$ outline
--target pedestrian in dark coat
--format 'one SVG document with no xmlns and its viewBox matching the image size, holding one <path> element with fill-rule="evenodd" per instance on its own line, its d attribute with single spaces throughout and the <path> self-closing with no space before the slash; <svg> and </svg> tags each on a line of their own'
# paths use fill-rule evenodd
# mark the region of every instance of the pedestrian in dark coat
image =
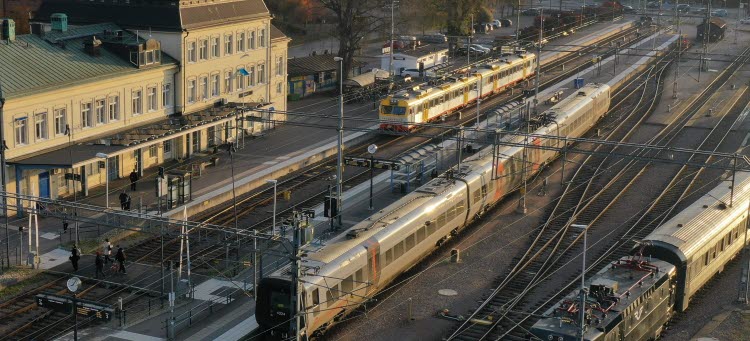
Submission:
<svg viewBox="0 0 750 341">
<path fill-rule="evenodd" d="M 128 196 L 123 190 L 118 197 L 121 205 L 121 209 L 124 210 L 126 210 L 127 206 Z"/>
<path fill-rule="evenodd" d="M 104 256 L 104 262 L 105 266 L 108 263 L 113 262 L 112 258 L 111 260 L 112 245 L 108 238 L 106 238 L 104 243 L 102 252 Z"/>
<path fill-rule="evenodd" d="M 80 258 L 80 252 L 76 245 L 74 245 L 71 251 L 71 255 L 69 259 L 71 260 L 74 270 L 74 271 L 78 271 L 78 262 Z"/>
<path fill-rule="evenodd" d="M 126 259 L 123 248 L 122 247 L 118 245 L 118 249 L 116 254 L 115 256 L 115 260 L 118 261 L 119 267 L 118 271 L 123 273 L 125 274 L 127 273 L 125 267 L 124 263 Z"/>
<path fill-rule="evenodd" d="M 129 211 L 131 208 L 131 196 L 128 194 L 126 194 L 126 199 L 125 210 Z"/>
<path fill-rule="evenodd" d="M 131 182 L 131 190 L 134 191 L 136 190 L 136 184 L 138 180 L 139 176 L 135 169 L 130 173 L 129 178 Z"/>
<path fill-rule="evenodd" d="M 101 257 L 101 252 L 97 251 L 96 253 L 95 264 L 96 269 L 95 278 L 98 279 L 100 274 L 102 279 L 105 278 L 104 271 L 103 273 L 104 265 L 104 260 L 102 256 Z"/>
</svg>

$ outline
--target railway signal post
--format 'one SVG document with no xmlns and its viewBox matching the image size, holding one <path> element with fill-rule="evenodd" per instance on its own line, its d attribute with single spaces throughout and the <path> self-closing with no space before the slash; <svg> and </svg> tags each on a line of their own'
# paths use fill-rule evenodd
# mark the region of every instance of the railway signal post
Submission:
<svg viewBox="0 0 750 341">
<path fill-rule="evenodd" d="M 570 227 L 582 229 L 584 238 L 583 250 L 582 255 L 582 269 L 581 280 L 580 303 L 580 332 L 580 340 L 583 341 L 585 338 L 585 310 L 586 294 L 585 282 L 586 262 L 587 240 L 587 233 L 588 225 L 575 224 L 571 224 Z"/>
</svg>

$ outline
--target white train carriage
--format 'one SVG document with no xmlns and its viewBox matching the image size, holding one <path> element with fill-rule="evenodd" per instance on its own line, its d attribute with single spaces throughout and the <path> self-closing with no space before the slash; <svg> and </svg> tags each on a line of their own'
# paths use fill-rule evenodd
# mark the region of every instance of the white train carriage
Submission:
<svg viewBox="0 0 750 341">
<path fill-rule="evenodd" d="M 303 328 L 305 335 L 324 330 L 385 287 L 399 275 L 413 266 L 510 192 L 516 189 L 523 179 L 522 147 L 501 147 L 499 159 L 483 151 L 468 158 L 452 176 L 434 179 L 333 239 L 320 246 L 312 244 L 305 247 L 302 302 L 304 311 Z M 607 85 L 591 84 L 579 90 L 550 109 L 556 115 L 558 124 L 537 129 L 535 134 L 550 134 L 577 137 L 584 133 L 608 110 L 610 93 Z M 260 281 L 256 316 L 260 327 L 284 332 L 290 317 L 289 300 L 290 285 L 289 266 L 278 270 Z M 530 148 L 526 177 L 539 170 L 539 166 L 555 156 L 555 151 Z M 521 141 L 521 137 L 509 135 L 505 138 Z M 554 143 L 537 139 L 532 144 Z"/>
<path fill-rule="evenodd" d="M 724 182 L 656 229 L 643 240 L 646 249 L 643 253 L 669 262 L 677 267 L 677 296 L 676 309 L 683 311 L 687 308 L 691 299 L 702 286 L 723 269 L 726 264 L 741 251 L 745 243 L 748 220 L 748 208 L 750 204 L 750 174 L 740 172 L 736 177 L 733 205 L 729 207 L 731 192 L 730 184 Z"/>
<path fill-rule="evenodd" d="M 400 131 L 409 131 L 419 126 L 414 124 L 430 122 L 452 113 L 476 101 L 479 96 L 483 98 L 502 91 L 534 75 L 536 68 L 536 57 L 533 53 L 516 56 L 511 56 L 490 64 L 483 65 L 469 70 L 469 77 L 451 78 L 443 84 L 432 86 L 418 86 L 411 89 L 399 91 L 381 101 L 379 115 L 381 122 L 380 128 L 385 130 Z"/>
</svg>

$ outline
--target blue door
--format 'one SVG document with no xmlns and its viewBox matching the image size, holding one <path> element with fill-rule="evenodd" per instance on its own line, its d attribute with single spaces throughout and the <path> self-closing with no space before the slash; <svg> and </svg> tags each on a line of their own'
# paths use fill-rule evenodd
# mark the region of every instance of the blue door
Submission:
<svg viewBox="0 0 750 341">
<path fill-rule="evenodd" d="M 49 172 L 43 172 L 45 173 L 41 173 L 38 175 L 39 189 L 39 197 L 46 198 L 50 198 L 50 181 Z"/>
</svg>

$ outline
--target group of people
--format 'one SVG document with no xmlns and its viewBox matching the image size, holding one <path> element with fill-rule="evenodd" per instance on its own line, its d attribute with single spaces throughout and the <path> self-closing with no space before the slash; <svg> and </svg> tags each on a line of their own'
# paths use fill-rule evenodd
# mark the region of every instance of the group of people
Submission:
<svg viewBox="0 0 750 341">
<path fill-rule="evenodd" d="M 123 190 L 119 195 L 118 199 L 119 198 L 121 209 L 126 211 L 131 209 L 131 199 L 130 195 Z M 130 183 L 130 187 L 131 191 L 136 191 L 137 185 L 137 181 L 139 180 L 139 176 L 138 171 L 134 170 L 129 174 Z"/>
<path fill-rule="evenodd" d="M 114 257 L 114 260 L 111 259 L 111 255 L 113 247 L 109 239 L 105 239 L 101 251 L 97 250 L 96 252 L 95 265 L 96 270 L 95 274 L 95 278 L 104 278 L 104 268 L 108 263 L 112 263 L 111 271 L 120 272 L 127 275 L 125 264 L 126 257 L 123 248 L 119 245 L 117 245 L 117 250 Z M 70 259 L 73 265 L 74 271 L 78 271 L 78 263 L 81 257 L 81 253 L 76 244 L 74 245 L 71 251 Z"/>
</svg>

